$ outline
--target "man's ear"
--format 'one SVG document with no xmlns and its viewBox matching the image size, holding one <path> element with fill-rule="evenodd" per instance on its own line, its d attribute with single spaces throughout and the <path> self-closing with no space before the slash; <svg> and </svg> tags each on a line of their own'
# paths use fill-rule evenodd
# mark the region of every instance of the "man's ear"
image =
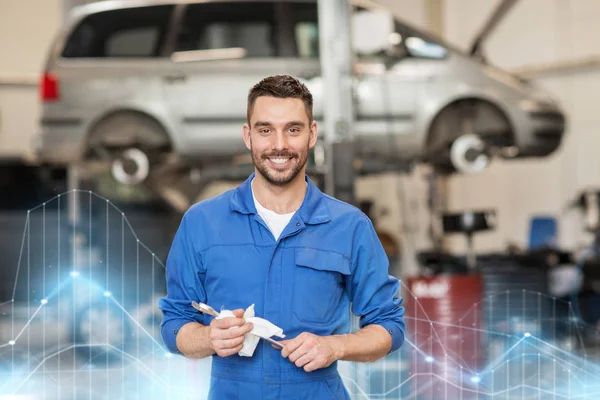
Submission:
<svg viewBox="0 0 600 400">
<path fill-rule="evenodd" d="M 313 120 L 310 126 L 310 127 L 309 148 L 312 149 L 315 145 L 317 141 L 318 135 L 318 129 L 317 122 Z"/>
<path fill-rule="evenodd" d="M 249 125 L 246 122 L 243 126 L 243 139 L 246 146 L 248 150 L 251 150 L 251 140 L 250 133 L 251 133 Z"/>
</svg>

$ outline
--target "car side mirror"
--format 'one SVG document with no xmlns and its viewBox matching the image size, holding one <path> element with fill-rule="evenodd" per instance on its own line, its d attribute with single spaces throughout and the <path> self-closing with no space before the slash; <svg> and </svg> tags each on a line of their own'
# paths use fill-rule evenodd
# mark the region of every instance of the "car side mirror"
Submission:
<svg viewBox="0 0 600 400">
<path fill-rule="evenodd" d="M 392 15 L 385 10 L 370 10 L 366 11 L 360 11 L 353 14 L 352 19 L 352 37 L 353 49 L 355 53 L 365 55 L 388 54 L 394 45 L 395 40 L 399 35 L 394 32 L 394 19 Z"/>
</svg>

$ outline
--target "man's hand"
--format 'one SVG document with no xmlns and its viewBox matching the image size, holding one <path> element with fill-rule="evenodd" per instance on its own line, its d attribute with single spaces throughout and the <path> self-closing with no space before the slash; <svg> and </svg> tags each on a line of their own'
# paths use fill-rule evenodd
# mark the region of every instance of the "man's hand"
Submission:
<svg viewBox="0 0 600 400">
<path fill-rule="evenodd" d="M 235 318 L 232 317 L 220 319 L 213 319 L 210 324 L 210 332 L 209 336 L 211 345 L 216 354 L 222 357 L 227 357 L 240 352 L 243 346 L 244 335 L 250 332 L 253 328 L 252 323 L 246 323 L 243 318 L 244 310 L 239 309 L 233 311 Z"/>
<path fill-rule="evenodd" d="M 340 358 L 340 342 L 334 337 L 321 337 L 307 332 L 303 332 L 294 339 L 281 341 L 284 347 L 281 351 L 282 357 L 287 358 L 297 366 L 308 372 L 327 367 Z"/>
</svg>

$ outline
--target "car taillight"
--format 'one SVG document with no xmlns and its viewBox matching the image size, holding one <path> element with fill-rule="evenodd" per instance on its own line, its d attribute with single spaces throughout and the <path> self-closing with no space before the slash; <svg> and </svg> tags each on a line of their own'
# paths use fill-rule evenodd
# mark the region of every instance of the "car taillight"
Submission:
<svg viewBox="0 0 600 400">
<path fill-rule="evenodd" d="M 55 101 L 59 99 L 59 82 L 57 77 L 54 74 L 46 73 L 42 76 L 40 87 L 42 101 Z"/>
</svg>

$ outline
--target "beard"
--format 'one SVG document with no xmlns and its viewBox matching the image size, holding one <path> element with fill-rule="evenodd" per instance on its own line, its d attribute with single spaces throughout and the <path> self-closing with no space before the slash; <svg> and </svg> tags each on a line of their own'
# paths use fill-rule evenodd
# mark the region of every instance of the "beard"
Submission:
<svg viewBox="0 0 600 400">
<path fill-rule="evenodd" d="M 251 151 L 253 162 L 258 172 L 264 177 L 266 181 L 275 186 L 285 186 L 294 180 L 299 174 L 307 163 L 309 149 L 308 144 L 306 150 L 300 153 L 290 152 L 291 151 L 274 152 L 259 154 L 252 149 Z M 289 158 L 289 165 L 283 169 L 279 169 L 273 168 L 270 164 L 269 158 L 279 158 Z"/>
</svg>

